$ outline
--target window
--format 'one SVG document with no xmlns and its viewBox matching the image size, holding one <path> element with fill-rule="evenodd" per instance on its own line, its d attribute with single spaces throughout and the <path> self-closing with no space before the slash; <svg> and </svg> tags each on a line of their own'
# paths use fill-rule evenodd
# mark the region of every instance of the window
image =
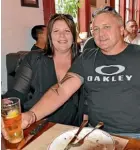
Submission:
<svg viewBox="0 0 140 150">
<path fill-rule="evenodd" d="M 132 19 L 137 20 L 137 0 L 134 0 L 134 18 Z"/>
<path fill-rule="evenodd" d="M 129 7 L 129 0 L 126 0 L 126 12 L 125 21 L 126 23 L 129 19 L 130 8 Z"/>
<path fill-rule="evenodd" d="M 115 9 L 119 14 L 120 8 L 119 10 L 120 4 L 120 0 L 115 0 Z"/>
</svg>

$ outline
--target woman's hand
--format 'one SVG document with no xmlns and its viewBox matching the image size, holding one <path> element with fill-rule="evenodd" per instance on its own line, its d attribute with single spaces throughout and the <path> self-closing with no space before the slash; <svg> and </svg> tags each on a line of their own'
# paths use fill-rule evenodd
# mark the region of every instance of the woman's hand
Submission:
<svg viewBox="0 0 140 150">
<path fill-rule="evenodd" d="M 34 112 L 30 111 L 23 113 L 22 114 L 22 128 L 24 129 L 28 127 L 33 123 L 36 121 L 36 117 Z"/>
<path fill-rule="evenodd" d="M 3 136 L 7 141 L 9 139 L 6 131 L 4 125 L 3 118 L 1 116 L 1 131 Z"/>
<path fill-rule="evenodd" d="M 29 112 L 22 113 L 22 125 L 21 123 L 22 129 L 28 128 L 32 123 L 34 123 L 36 121 L 36 117 L 34 113 L 31 111 L 27 111 Z M 7 141 L 8 139 L 8 135 L 4 126 L 3 118 L 1 118 L 1 126 L 2 134 Z"/>
</svg>

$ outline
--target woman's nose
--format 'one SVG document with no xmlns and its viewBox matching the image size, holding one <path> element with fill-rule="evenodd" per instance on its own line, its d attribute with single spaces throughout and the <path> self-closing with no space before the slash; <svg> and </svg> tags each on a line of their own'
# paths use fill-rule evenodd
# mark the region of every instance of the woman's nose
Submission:
<svg viewBox="0 0 140 150">
<path fill-rule="evenodd" d="M 60 37 L 65 37 L 65 33 L 63 32 L 61 32 L 59 33 Z"/>
</svg>

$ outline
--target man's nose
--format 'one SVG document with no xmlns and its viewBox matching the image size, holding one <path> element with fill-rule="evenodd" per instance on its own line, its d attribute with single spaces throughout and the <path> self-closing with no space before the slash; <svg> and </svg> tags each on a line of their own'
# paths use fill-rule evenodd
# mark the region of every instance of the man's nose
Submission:
<svg viewBox="0 0 140 150">
<path fill-rule="evenodd" d="M 104 36 L 105 32 L 104 33 L 104 29 L 100 29 L 99 31 L 99 35 L 102 36 Z"/>
</svg>

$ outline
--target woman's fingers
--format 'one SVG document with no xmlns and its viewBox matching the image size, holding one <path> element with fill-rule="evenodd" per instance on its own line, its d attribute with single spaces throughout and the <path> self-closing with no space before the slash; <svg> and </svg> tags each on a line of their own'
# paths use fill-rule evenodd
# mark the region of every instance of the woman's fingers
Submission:
<svg viewBox="0 0 140 150">
<path fill-rule="evenodd" d="M 10 139 L 8 137 L 8 135 L 4 126 L 3 118 L 1 118 L 1 128 L 2 134 L 6 140 Z"/>
<path fill-rule="evenodd" d="M 22 128 L 24 129 L 28 127 L 34 122 L 34 118 L 32 112 L 28 111 L 29 112 L 22 113 Z"/>
</svg>

